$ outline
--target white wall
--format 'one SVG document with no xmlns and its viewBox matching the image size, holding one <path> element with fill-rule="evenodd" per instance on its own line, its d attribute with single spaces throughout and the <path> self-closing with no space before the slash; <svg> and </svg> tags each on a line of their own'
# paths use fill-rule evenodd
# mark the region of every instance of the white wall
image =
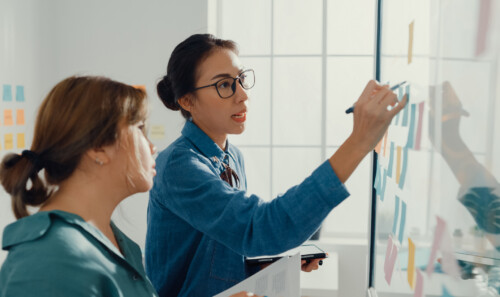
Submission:
<svg viewBox="0 0 500 297">
<path fill-rule="evenodd" d="M 1 34 L 0 57 L 0 84 L 25 85 L 25 95 L 28 103 L 26 109 L 27 147 L 31 143 L 34 119 L 38 105 L 53 85 L 66 77 L 74 74 L 103 75 L 130 84 L 145 85 L 149 95 L 151 108 L 150 120 L 152 125 L 164 125 L 166 134 L 164 139 L 153 140 L 158 149 L 162 149 L 179 136 L 184 121 L 177 113 L 168 111 L 158 99 L 156 93 L 156 81 L 163 76 L 171 52 L 176 45 L 191 34 L 207 32 L 207 0 L 162 1 L 158 0 L 139 1 L 129 0 L 112 0 L 108 1 L 88 0 L 84 1 L 52 0 L 39 1 L 35 0 L 1 0 L 0 5 Z M 146 220 L 147 194 L 139 194 L 124 201 L 115 215 L 115 220 L 127 235 L 144 247 Z M 10 197 L 0 188 L 0 236 L 6 225 L 14 220 L 10 207 Z M 0 251 L 0 264 L 7 254 Z M 0 157 L 5 156 L 6 150 L 0 150 Z"/>
</svg>

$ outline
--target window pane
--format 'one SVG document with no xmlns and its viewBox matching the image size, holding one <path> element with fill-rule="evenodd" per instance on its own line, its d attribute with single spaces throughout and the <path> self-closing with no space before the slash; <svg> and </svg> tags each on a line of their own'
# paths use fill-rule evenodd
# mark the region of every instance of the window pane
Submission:
<svg viewBox="0 0 500 297">
<path fill-rule="evenodd" d="M 332 146 L 337 146 L 343 143 L 350 134 L 352 130 L 352 126 L 353 116 L 345 113 L 345 110 L 353 104 L 359 97 L 368 81 L 373 78 L 373 58 L 369 57 L 329 57 L 327 63 L 327 96 L 326 137 L 327 145 Z"/>
<path fill-rule="evenodd" d="M 244 156 L 247 181 L 247 194 L 255 194 L 264 200 L 267 201 L 271 200 L 270 191 L 270 148 L 257 148 L 239 147 Z"/>
<path fill-rule="evenodd" d="M 273 197 L 275 197 L 279 194 L 285 193 L 289 188 L 300 183 L 314 171 L 321 163 L 321 148 L 274 148 L 273 151 L 272 161 L 273 171 L 272 175 L 273 189 Z"/>
<path fill-rule="evenodd" d="M 321 54 L 322 48 L 322 9 L 323 5 L 321 0 L 310 0 L 306 1 L 298 0 L 274 0 L 274 54 Z"/>
<path fill-rule="evenodd" d="M 234 40 L 238 43 L 241 55 L 270 54 L 271 30 L 271 1 L 265 0 L 243 1 L 245 0 L 220 0 L 219 18 L 220 22 L 219 29 L 219 33 L 221 38 Z"/>
<path fill-rule="evenodd" d="M 283 145 L 321 145 L 321 58 L 276 58 L 274 62 L 272 111 L 273 139 L 274 144 Z"/>
<path fill-rule="evenodd" d="M 251 58 L 241 57 L 241 60 L 244 67 L 254 69 L 256 79 L 255 86 L 249 90 L 249 99 L 247 102 L 248 109 L 246 127 L 245 132 L 240 135 L 231 135 L 231 139 L 232 143 L 240 145 L 244 144 L 261 145 L 270 145 L 270 113 L 271 101 L 270 86 L 271 82 L 270 75 L 270 58 Z"/>
<path fill-rule="evenodd" d="M 329 233 L 340 233 L 354 235 L 359 235 L 366 234 L 368 227 L 369 208 L 371 196 L 371 184 L 370 179 L 372 167 L 372 160 L 371 156 L 366 156 L 345 184 L 351 195 L 333 210 L 324 222 L 322 232 Z M 329 149 L 329 155 L 333 154 L 336 149 Z"/>
<path fill-rule="evenodd" d="M 352 0 L 348 1 L 342 0 L 331 0 L 327 2 L 328 15 L 327 13 L 327 30 L 328 54 L 346 54 L 350 55 L 359 54 L 366 54 L 373 55 L 374 51 L 375 15 L 375 7 L 376 1 L 368 0 Z M 363 7 L 363 9 L 358 8 Z"/>
</svg>

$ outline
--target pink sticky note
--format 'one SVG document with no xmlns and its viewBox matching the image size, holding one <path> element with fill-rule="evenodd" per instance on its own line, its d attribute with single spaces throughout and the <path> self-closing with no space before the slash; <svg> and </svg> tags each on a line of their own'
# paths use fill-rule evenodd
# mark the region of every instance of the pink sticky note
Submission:
<svg viewBox="0 0 500 297">
<path fill-rule="evenodd" d="M 434 262 L 436 258 L 437 254 L 437 251 L 441 244 L 441 240 L 443 236 L 444 230 L 446 226 L 446 223 L 440 217 L 436 216 L 437 222 L 436 228 L 435 228 L 433 241 L 431 249 L 431 252 L 427 266 L 426 272 L 428 276 L 429 277 L 430 277 L 434 270 Z"/>
<path fill-rule="evenodd" d="M 442 256 L 441 261 L 442 267 L 442 271 L 454 277 L 460 277 L 460 270 L 458 266 L 457 261 L 455 257 L 453 248 L 451 235 L 447 232 L 446 223 L 443 219 L 436 215 L 437 223 L 434 235 L 433 244 L 432 243 L 431 253 L 427 267 L 426 273 L 430 277 L 434 269 L 434 262 L 436 258 L 438 250 L 440 251 Z"/>
<path fill-rule="evenodd" d="M 422 131 L 422 127 L 424 108 L 424 102 L 421 102 L 418 106 L 418 113 L 419 111 L 418 119 L 416 135 L 415 141 L 415 145 L 414 149 L 416 150 L 420 150 L 421 140 Z"/>
<path fill-rule="evenodd" d="M 415 288 L 414 297 L 422 297 L 423 295 L 423 276 L 421 271 L 419 270 L 421 269 L 417 269 L 416 272 L 416 281 Z"/>
<path fill-rule="evenodd" d="M 398 248 L 397 247 L 394 243 L 391 236 L 389 236 L 387 244 L 386 255 L 385 259 L 384 266 L 385 279 L 389 285 L 390 285 L 395 264 L 398 252 Z"/>
<path fill-rule="evenodd" d="M 487 38 L 490 25 L 491 4 L 491 0 L 482 0 L 477 2 L 480 4 L 479 11 L 479 15 L 478 20 L 479 22 L 477 28 L 476 45 L 476 49 L 475 53 L 476 57 L 483 53 L 485 51 L 487 42 Z"/>
</svg>

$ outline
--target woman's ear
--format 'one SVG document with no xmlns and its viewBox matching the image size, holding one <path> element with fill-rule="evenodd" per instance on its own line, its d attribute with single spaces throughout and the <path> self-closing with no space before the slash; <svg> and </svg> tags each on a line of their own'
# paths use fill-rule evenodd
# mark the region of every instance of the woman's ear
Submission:
<svg viewBox="0 0 500 297">
<path fill-rule="evenodd" d="M 102 166 L 109 163 L 111 159 L 109 154 L 110 152 L 105 148 L 92 148 L 87 151 L 85 155 L 89 160 L 90 161 Z"/>
<path fill-rule="evenodd" d="M 189 112 L 191 112 L 191 110 L 193 106 L 193 99 L 191 94 L 187 94 L 178 99 L 178 104 L 185 110 Z"/>
</svg>

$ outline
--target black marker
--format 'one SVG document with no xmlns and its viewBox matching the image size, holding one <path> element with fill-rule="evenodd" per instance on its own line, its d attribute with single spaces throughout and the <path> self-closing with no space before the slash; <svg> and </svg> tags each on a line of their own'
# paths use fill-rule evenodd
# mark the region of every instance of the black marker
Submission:
<svg viewBox="0 0 500 297">
<path fill-rule="evenodd" d="M 407 82 L 405 81 L 402 82 L 390 88 L 391 91 L 393 91 L 397 89 L 401 86 Z M 347 114 L 352 113 L 354 110 L 354 104 L 353 106 L 349 108 L 344 112 Z"/>
</svg>

